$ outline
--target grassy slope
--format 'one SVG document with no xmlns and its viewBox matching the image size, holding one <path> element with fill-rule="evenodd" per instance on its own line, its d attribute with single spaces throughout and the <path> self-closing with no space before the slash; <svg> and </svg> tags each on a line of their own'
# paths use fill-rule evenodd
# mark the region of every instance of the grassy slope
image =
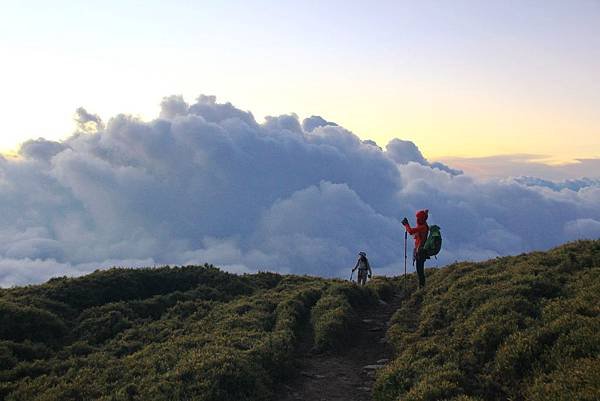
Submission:
<svg viewBox="0 0 600 401">
<path fill-rule="evenodd" d="M 341 281 L 263 273 L 243 276 L 230 275 L 210 266 L 179 268 L 143 269 L 112 269 L 73 279 L 59 278 L 42 285 L 0 291 L 0 400 L 107 400 L 270 400 L 273 388 L 293 366 L 294 351 L 305 324 L 312 324 L 317 348 L 333 350 L 350 337 L 356 308 L 390 297 L 400 280 L 378 279 L 365 290 Z M 429 270 L 427 290 L 415 290 L 412 276 L 405 302 L 395 314 L 387 335 L 398 351 L 395 359 L 380 374 L 373 394 L 376 400 L 596 400 L 600 389 L 600 241 L 585 241 L 566 245 L 545 253 L 535 253 L 477 263 L 459 263 L 440 270 Z"/>
<path fill-rule="evenodd" d="M 274 386 L 292 368 L 294 351 L 303 325 L 312 322 L 319 347 L 325 350 L 336 348 L 351 324 L 354 305 L 372 303 L 378 298 L 375 289 L 382 291 L 387 288 L 384 280 L 364 290 L 342 281 L 264 273 L 241 276 L 230 275 L 210 266 L 191 266 L 180 268 L 140 269 L 112 269 L 73 279 L 59 278 L 42 285 L 0 291 L 0 399 L 11 400 L 211 400 L 269 400 Z"/>
<path fill-rule="evenodd" d="M 375 400 L 530 400 L 534 401 L 571 400 L 600 400 L 600 241 L 582 241 L 565 245 L 547 252 L 500 258 L 481 263 L 460 263 L 429 273 L 427 289 L 415 291 L 395 315 L 388 336 L 398 351 L 397 357 L 379 376 L 375 391 Z"/>
</svg>

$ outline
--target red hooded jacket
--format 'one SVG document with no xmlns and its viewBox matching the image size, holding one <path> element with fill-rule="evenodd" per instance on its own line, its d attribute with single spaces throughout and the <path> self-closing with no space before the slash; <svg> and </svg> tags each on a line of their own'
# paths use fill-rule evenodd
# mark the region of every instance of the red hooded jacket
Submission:
<svg viewBox="0 0 600 401">
<path fill-rule="evenodd" d="M 409 225 L 411 224 L 405 224 L 406 231 L 414 237 L 415 241 L 415 249 L 419 249 L 425 242 L 427 238 L 428 234 L 429 228 L 426 222 L 428 215 L 428 209 L 417 211 L 416 216 L 417 224 L 414 228 Z"/>
</svg>

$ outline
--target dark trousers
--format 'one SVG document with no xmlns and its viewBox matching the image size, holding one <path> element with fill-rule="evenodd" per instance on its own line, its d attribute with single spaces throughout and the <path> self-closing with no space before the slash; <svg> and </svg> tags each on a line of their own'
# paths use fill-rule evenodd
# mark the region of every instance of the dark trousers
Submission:
<svg viewBox="0 0 600 401">
<path fill-rule="evenodd" d="M 423 254 L 421 250 L 415 250 L 414 257 L 414 261 L 416 265 L 416 269 L 419 281 L 419 286 L 420 288 L 425 287 L 425 277 L 424 266 L 426 259 L 425 255 Z"/>
<path fill-rule="evenodd" d="M 368 273 L 367 274 L 367 269 L 359 269 L 358 272 L 358 284 L 361 285 L 365 285 L 367 281 L 367 277 Z"/>
</svg>

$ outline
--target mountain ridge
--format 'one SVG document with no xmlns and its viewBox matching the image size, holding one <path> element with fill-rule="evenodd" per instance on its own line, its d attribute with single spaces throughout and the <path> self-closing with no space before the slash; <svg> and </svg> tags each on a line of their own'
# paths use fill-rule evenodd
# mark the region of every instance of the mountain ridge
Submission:
<svg viewBox="0 0 600 401">
<path fill-rule="evenodd" d="M 44 284 L 0 290 L 0 400 L 169 400 L 176 399 L 217 400 L 271 400 L 281 396 L 280 388 L 327 375 L 310 371 L 302 377 L 303 363 L 312 358 L 339 358 L 361 349 L 360 341 L 353 341 L 370 328 L 361 323 L 369 313 L 377 314 L 383 305 L 395 305 L 384 317 L 390 321 L 379 335 L 389 344 L 389 361 L 378 369 L 372 385 L 351 384 L 361 399 L 345 393 L 346 400 L 365 399 L 365 387 L 377 401 L 398 400 L 593 400 L 600 392 L 600 240 L 572 242 L 553 249 L 475 263 L 463 262 L 427 271 L 427 288 L 418 290 L 415 277 L 376 277 L 364 288 L 342 280 L 265 273 L 234 276 L 210 265 L 137 269 L 112 269 L 77 278 L 56 277 Z"/>
</svg>

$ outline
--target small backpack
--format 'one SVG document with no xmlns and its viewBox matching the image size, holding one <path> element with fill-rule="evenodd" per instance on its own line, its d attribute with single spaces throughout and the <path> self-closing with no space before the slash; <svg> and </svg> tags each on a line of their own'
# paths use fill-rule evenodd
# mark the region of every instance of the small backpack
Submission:
<svg viewBox="0 0 600 401">
<path fill-rule="evenodd" d="M 432 225 L 429 229 L 429 234 L 423 246 L 423 253 L 429 258 L 436 255 L 440 252 L 442 244 L 442 238 L 440 230 L 440 227 L 436 225 Z"/>
</svg>

